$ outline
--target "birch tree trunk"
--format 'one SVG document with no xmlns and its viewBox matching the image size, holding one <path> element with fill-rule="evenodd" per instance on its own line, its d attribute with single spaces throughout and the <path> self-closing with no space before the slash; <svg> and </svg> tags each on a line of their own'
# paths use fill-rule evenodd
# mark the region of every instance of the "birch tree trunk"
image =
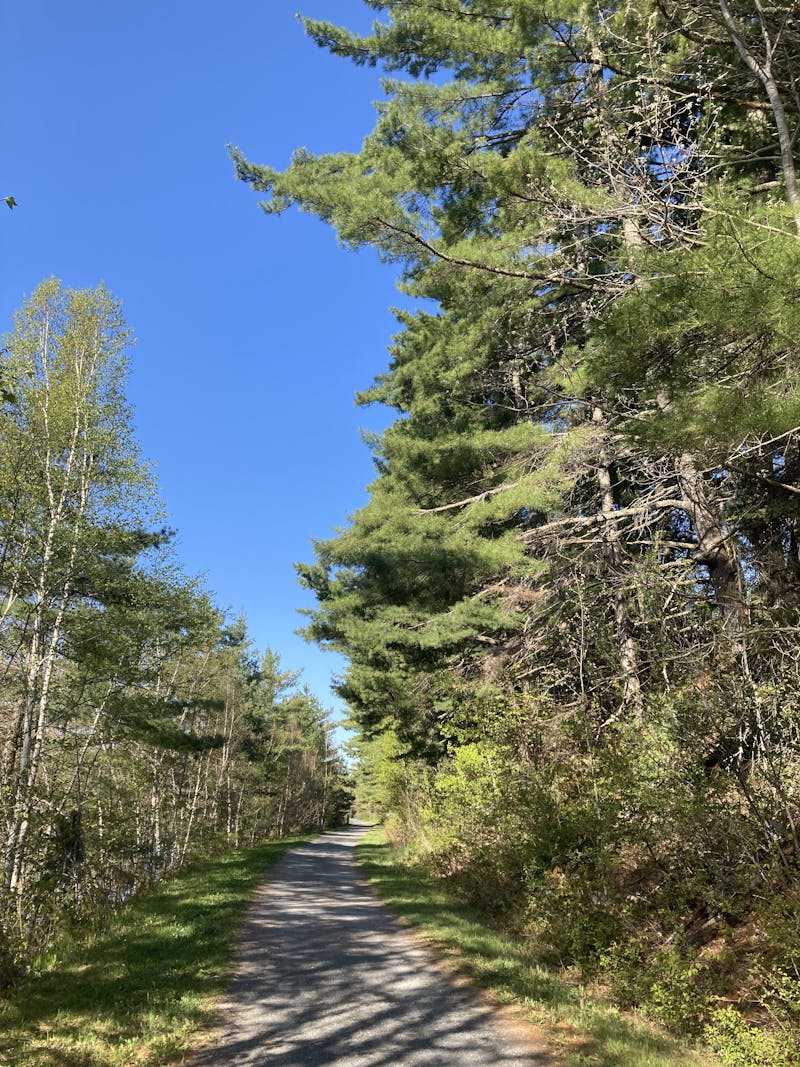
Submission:
<svg viewBox="0 0 800 1067">
<path fill-rule="evenodd" d="M 89 397 L 93 388 L 99 356 L 100 337 L 95 334 L 95 344 L 70 346 L 69 360 L 61 372 L 74 387 L 73 408 L 67 413 L 72 424 L 64 441 L 59 424 L 66 414 L 58 406 L 64 404 L 63 383 L 53 379 L 55 357 L 62 354 L 52 352 L 51 315 L 46 311 L 42 322 L 35 371 L 40 382 L 33 413 L 40 432 L 41 467 L 38 472 L 44 489 L 43 512 L 46 516 L 37 584 L 34 595 L 32 626 L 25 655 L 23 709 L 13 795 L 13 813 L 6 840 L 4 860 L 5 889 L 11 893 L 19 888 L 24 865 L 26 841 L 33 811 L 36 785 L 46 741 L 50 693 L 65 616 L 70 598 L 93 471 L 93 456 L 89 442 Z M 64 549 L 57 556 L 56 541 L 66 533 Z"/>
</svg>

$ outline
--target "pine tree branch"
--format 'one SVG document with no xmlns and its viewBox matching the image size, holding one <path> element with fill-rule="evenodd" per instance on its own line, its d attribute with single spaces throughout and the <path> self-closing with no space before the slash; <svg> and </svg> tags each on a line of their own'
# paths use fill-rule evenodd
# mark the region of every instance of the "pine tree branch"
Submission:
<svg viewBox="0 0 800 1067">
<path fill-rule="evenodd" d="M 607 523 L 648 514 L 653 511 L 676 510 L 688 511 L 691 507 L 691 502 L 682 497 L 649 501 L 637 506 L 621 508 L 609 513 L 599 512 L 591 516 L 565 518 L 552 521 L 520 534 L 523 540 L 534 540 L 563 528 L 583 529 L 602 526 Z"/>
<path fill-rule="evenodd" d="M 436 514 L 465 507 L 471 504 L 480 502 L 489 497 L 509 489 L 516 487 L 522 483 L 522 478 L 520 480 L 487 490 L 469 498 L 466 498 L 455 502 L 427 509 L 416 509 L 415 514 L 419 515 Z"/>
<path fill-rule="evenodd" d="M 376 216 L 376 221 L 387 229 L 409 239 L 429 252 L 437 258 L 449 263 L 471 269 L 480 270 L 503 276 L 553 284 L 559 284 L 572 287 L 580 291 L 591 292 L 594 287 L 588 284 L 580 282 L 573 278 L 561 278 L 539 272 L 519 271 L 452 256 L 438 249 L 412 230 L 394 225 L 384 218 Z"/>
</svg>

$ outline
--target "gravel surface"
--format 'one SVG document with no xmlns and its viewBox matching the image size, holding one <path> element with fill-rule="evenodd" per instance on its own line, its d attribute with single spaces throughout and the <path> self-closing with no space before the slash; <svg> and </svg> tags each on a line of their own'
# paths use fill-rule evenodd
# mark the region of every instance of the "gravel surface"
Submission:
<svg viewBox="0 0 800 1067">
<path fill-rule="evenodd" d="M 549 1061 L 473 992 L 457 987 L 438 970 L 431 956 L 392 916 L 360 878 L 353 860 L 353 849 L 364 829 L 350 826 L 288 853 L 271 872 L 269 882 L 259 891 L 240 935 L 237 969 L 224 1008 L 224 1023 L 213 1043 L 198 1056 L 195 1067 L 322 1067 L 523 1067 L 544 1067 Z"/>
</svg>

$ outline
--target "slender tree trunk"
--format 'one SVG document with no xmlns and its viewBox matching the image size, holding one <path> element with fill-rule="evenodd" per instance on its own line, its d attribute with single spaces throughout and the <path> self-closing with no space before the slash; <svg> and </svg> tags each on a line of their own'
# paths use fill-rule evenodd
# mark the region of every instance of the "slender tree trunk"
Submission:
<svg viewBox="0 0 800 1067">
<path fill-rule="evenodd" d="M 201 781 L 203 777 L 203 765 L 204 761 L 201 756 L 197 762 L 197 768 L 194 785 L 188 811 L 183 840 L 180 850 L 178 864 L 184 864 L 191 840 L 191 836 L 194 825 L 198 804 L 198 798 L 200 793 Z"/>
<path fill-rule="evenodd" d="M 740 565 L 728 527 L 717 506 L 711 503 L 705 486 L 692 456 L 684 452 L 676 462 L 678 480 L 685 506 L 699 543 L 695 560 L 707 568 L 714 595 L 715 603 L 732 651 L 741 661 L 745 672 L 749 674 L 745 634 L 749 619 L 743 592 L 744 584 Z"/>
<path fill-rule="evenodd" d="M 241 814 L 244 797 L 244 786 L 242 786 L 238 793 L 235 810 L 234 827 L 234 845 L 237 849 L 240 845 Z"/>
<path fill-rule="evenodd" d="M 43 755 L 48 717 L 50 689 L 72 583 L 83 521 L 88 501 L 89 483 L 93 465 L 91 454 L 81 449 L 86 427 L 85 395 L 76 408 L 63 468 L 59 471 L 60 487 L 55 484 L 56 469 L 50 428 L 49 326 L 44 324 L 40 355 L 43 383 L 41 413 L 46 445 L 44 452 L 42 472 L 47 501 L 48 523 L 45 531 L 35 603 L 32 634 L 27 659 L 24 705 L 11 827 L 7 838 L 4 865 L 6 890 L 14 892 L 20 884 L 36 784 Z M 63 525 L 70 503 L 75 511 L 71 518 L 69 552 L 59 577 L 59 587 L 54 604 L 50 603 L 56 539 Z M 85 352 L 79 351 L 75 357 L 74 373 L 79 386 L 84 390 L 94 373 L 94 362 L 85 363 Z M 47 613 L 54 608 L 56 617 L 48 624 Z"/>
<path fill-rule="evenodd" d="M 773 73 L 773 56 L 776 43 L 770 38 L 760 1 L 755 4 L 761 26 L 764 45 L 764 56 L 758 56 L 749 48 L 739 30 L 726 0 L 718 0 L 723 21 L 732 41 L 748 69 L 763 86 L 773 113 L 779 140 L 781 164 L 788 203 L 792 209 L 796 230 L 800 236 L 800 190 L 794 158 L 794 147 L 785 107 L 779 87 Z"/>
<path fill-rule="evenodd" d="M 625 587 L 626 571 L 624 549 L 617 522 L 613 518 L 615 509 L 608 443 L 608 436 L 604 428 L 604 416 L 601 408 L 595 404 L 593 411 L 593 421 L 598 430 L 600 441 L 596 475 L 599 489 L 601 510 L 606 520 L 603 525 L 603 535 L 605 540 L 614 607 L 615 631 L 621 673 L 623 681 L 623 704 L 632 709 L 637 717 L 641 716 L 643 709 L 643 698 L 636 645 L 633 633 Z"/>
<path fill-rule="evenodd" d="M 321 830 L 325 829 L 326 821 L 326 814 L 328 794 L 328 779 L 329 771 L 328 748 L 328 739 L 327 730 L 324 733 L 325 744 L 324 751 L 323 781 L 322 799 L 319 826 Z"/>
</svg>

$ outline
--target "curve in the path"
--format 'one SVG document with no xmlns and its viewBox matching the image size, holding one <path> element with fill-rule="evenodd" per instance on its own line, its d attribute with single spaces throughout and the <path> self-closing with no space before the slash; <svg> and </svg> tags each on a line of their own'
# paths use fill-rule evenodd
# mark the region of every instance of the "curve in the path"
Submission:
<svg viewBox="0 0 800 1067">
<path fill-rule="evenodd" d="M 544 1067 L 546 1061 L 499 1020 L 495 1011 L 468 991 L 456 987 L 431 964 L 431 959 L 362 881 L 353 861 L 353 847 L 364 831 L 357 827 L 331 833 L 288 854 L 272 871 L 269 882 L 259 891 L 241 933 L 235 976 L 225 1006 L 225 1025 L 215 1041 L 197 1060 L 197 1067 L 448 1067 Z"/>
</svg>

